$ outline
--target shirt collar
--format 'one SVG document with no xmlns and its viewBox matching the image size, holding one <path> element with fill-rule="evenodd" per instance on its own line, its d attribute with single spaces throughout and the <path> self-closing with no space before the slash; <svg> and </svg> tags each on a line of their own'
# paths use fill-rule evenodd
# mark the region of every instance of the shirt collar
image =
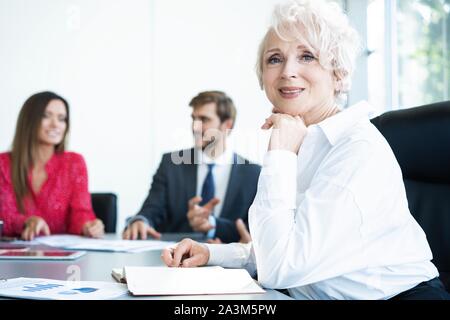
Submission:
<svg viewBox="0 0 450 320">
<path fill-rule="evenodd" d="M 362 101 L 348 108 L 343 110 L 337 114 L 331 117 L 326 119 L 315 126 L 320 128 L 323 132 L 331 145 L 335 145 L 336 143 L 345 133 L 362 119 L 364 118 L 369 119 L 371 113 L 375 112 L 374 111 L 370 104 L 365 101 Z"/>
<path fill-rule="evenodd" d="M 198 150 L 199 154 L 199 163 L 202 164 L 209 164 L 213 163 L 217 165 L 228 165 L 233 163 L 233 158 L 234 154 L 231 147 L 226 147 L 224 153 L 218 157 L 214 159 L 210 158 L 206 153 L 200 150 Z"/>
<path fill-rule="evenodd" d="M 60 159 L 63 153 L 59 153 L 55 152 L 46 163 L 44 167 L 47 174 L 53 172 L 59 163 L 59 159 Z M 29 170 L 31 175 L 31 173 L 33 169 L 33 165 L 32 165 Z"/>
<path fill-rule="evenodd" d="M 52 177 L 57 168 L 60 162 L 59 160 L 62 157 L 63 153 L 59 153 L 55 152 L 47 162 L 44 167 L 46 172 L 49 177 L 48 176 L 47 181 L 51 175 Z M 28 173 L 28 182 L 31 187 L 32 184 L 32 180 L 33 166 L 31 166 Z M 32 188 L 30 188 L 31 192 L 34 196 L 36 196 Z"/>
</svg>

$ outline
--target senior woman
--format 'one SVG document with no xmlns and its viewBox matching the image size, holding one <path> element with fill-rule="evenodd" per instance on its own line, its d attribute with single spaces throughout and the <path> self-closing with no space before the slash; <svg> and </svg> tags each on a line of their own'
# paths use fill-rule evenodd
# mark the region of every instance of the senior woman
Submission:
<svg viewBox="0 0 450 320">
<path fill-rule="evenodd" d="M 348 91 L 358 49 L 358 36 L 341 10 L 335 5 L 321 1 L 296 0 L 276 7 L 273 22 L 260 46 L 257 68 L 260 83 L 273 107 L 273 113 L 265 122 L 262 129 L 273 130 L 259 181 L 257 194 L 249 212 L 249 222 L 252 244 L 200 244 L 188 239 L 163 251 L 162 258 L 167 265 L 189 267 L 207 264 L 233 268 L 246 268 L 252 275 L 257 272 L 259 281 L 264 287 L 278 289 L 287 288 L 292 297 L 300 299 L 360 299 L 419 298 L 444 299 L 448 296 L 438 278 L 438 271 L 431 262 L 432 256 L 425 234 L 409 212 L 401 170 L 392 151 L 384 138 L 369 121 L 370 107 L 363 102 L 342 111 L 338 106 L 341 96 Z"/>
</svg>

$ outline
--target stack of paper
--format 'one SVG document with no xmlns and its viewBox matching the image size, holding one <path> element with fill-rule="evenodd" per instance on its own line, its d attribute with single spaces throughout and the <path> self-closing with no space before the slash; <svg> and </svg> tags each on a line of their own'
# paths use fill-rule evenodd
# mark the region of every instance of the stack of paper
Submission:
<svg viewBox="0 0 450 320">
<path fill-rule="evenodd" d="M 192 295 L 215 294 L 245 294 L 264 293 L 265 291 L 252 279 L 247 271 L 243 269 L 226 269 L 218 267 L 180 268 L 158 267 L 127 267 L 124 268 L 125 276 L 129 291 L 134 295 Z"/>
<path fill-rule="evenodd" d="M 14 278 L 0 281 L 0 296 L 16 298 L 33 299 L 69 300 L 103 300 L 116 298 L 121 296 L 127 294 L 127 290 L 126 285 L 114 283 L 93 281 L 65 281 L 48 279 L 34 278 Z"/>
<path fill-rule="evenodd" d="M 163 249 L 175 243 L 171 242 L 152 240 L 141 240 L 137 241 L 127 240 L 115 240 L 95 239 L 72 235 L 51 235 L 53 236 L 38 237 L 35 239 L 37 243 L 44 244 L 50 246 L 73 250 L 107 251 L 112 252 L 138 252 Z"/>
</svg>

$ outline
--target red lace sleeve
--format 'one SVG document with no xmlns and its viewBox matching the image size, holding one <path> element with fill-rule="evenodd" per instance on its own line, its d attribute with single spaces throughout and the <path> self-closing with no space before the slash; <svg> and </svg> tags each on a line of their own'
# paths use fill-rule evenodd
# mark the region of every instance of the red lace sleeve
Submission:
<svg viewBox="0 0 450 320">
<path fill-rule="evenodd" d="M 27 217 L 19 212 L 17 205 L 11 178 L 10 159 L 9 153 L 2 153 L 0 156 L 0 218 L 3 222 L 3 230 L 2 232 L 4 236 L 16 236 L 20 235 L 23 229 L 24 223 Z"/>
<path fill-rule="evenodd" d="M 88 177 L 86 164 L 82 156 L 77 154 L 72 154 L 70 167 L 72 184 L 73 189 L 72 192 L 72 197 L 70 203 L 70 207 L 68 232 L 74 234 L 81 234 L 84 224 L 89 221 L 96 219 L 96 217 L 92 209 L 91 196 L 88 190 Z"/>
</svg>

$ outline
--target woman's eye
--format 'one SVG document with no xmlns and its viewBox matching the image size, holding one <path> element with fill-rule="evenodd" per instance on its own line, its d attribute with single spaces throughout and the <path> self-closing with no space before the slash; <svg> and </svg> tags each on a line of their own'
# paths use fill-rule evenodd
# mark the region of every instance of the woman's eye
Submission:
<svg viewBox="0 0 450 320">
<path fill-rule="evenodd" d="M 315 57 L 313 55 L 307 54 L 305 54 L 301 56 L 300 59 L 301 61 L 310 62 L 315 60 Z"/>
<path fill-rule="evenodd" d="M 268 64 L 277 64 L 282 62 L 281 58 L 277 56 L 273 56 L 268 59 Z"/>
</svg>

